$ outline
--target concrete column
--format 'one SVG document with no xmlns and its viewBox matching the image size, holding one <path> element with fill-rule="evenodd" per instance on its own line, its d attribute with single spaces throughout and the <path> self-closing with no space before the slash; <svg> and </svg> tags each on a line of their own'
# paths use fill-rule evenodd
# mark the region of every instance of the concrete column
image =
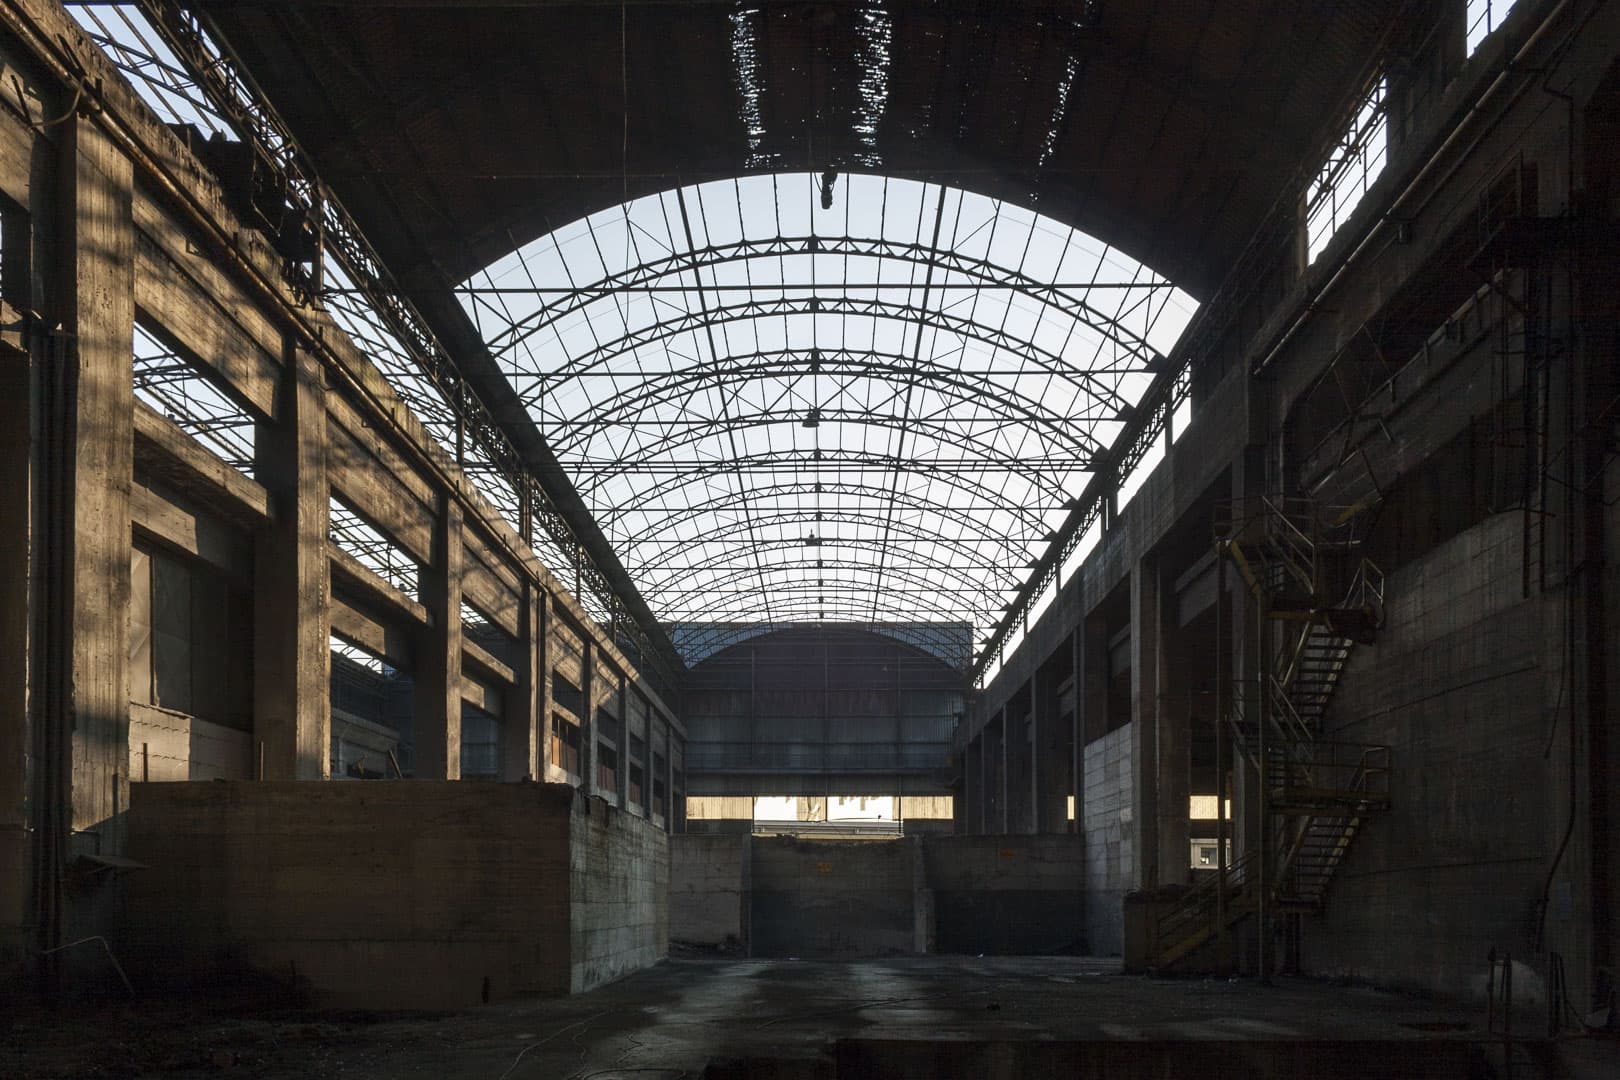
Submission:
<svg viewBox="0 0 1620 1080">
<path fill-rule="evenodd" d="M 417 777 L 429 779 L 460 779 L 461 744 L 462 662 L 461 579 L 463 571 L 462 535 L 463 513 L 459 503 L 445 496 L 435 526 L 433 560 L 421 573 L 421 598 L 431 620 L 417 647 L 414 677 L 413 719 Z"/>
<path fill-rule="evenodd" d="M 1077 713 L 1078 749 L 1076 816 L 1077 828 L 1083 834 L 1085 830 L 1086 783 L 1085 746 L 1106 731 L 1108 715 L 1108 668 L 1107 647 L 1108 635 L 1105 619 L 1087 618 L 1082 620 L 1076 643 Z"/>
<path fill-rule="evenodd" d="M 965 833 L 979 833 L 983 831 L 983 813 L 982 742 L 978 735 L 967 743 L 963 753 L 963 783 L 959 801 L 959 817 L 961 821 L 961 831 Z"/>
<path fill-rule="evenodd" d="M 255 447 L 257 478 L 269 489 L 276 511 L 273 523 L 255 535 L 254 675 L 256 774 L 265 780 L 326 779 L 330 768 L 330 567 L 328 545 L 330 495 L 326 456 L 327 421 L 324 386 L 318 361 L 303 349 L 290 348 L 279 388 L 279 420 L 260 425 Z"/>
<path fill-rule="evenodd" d="M 587 634 L 580 634 L 581 656 L 581 695 L 583 715 L 580 719 L 580 750 L 581 790 L 588 795 L 594 792 L 597 768 L 596 735 L 597 656 L 594 640 Z"/>
<path fill-rule="evenodd" d="M 1158 843 L 1157 738 L 1158 734 L 1161 613 L 1157 559 L 1147 555 L 1132 568 L 1130 581 L 1131 623 L 1132 747 L 1133 789 L 1132 837 L 1136 869 L 1133 886 L 1151 889 L 1159 884 Z"/>
<path fill-rule="evenodd" d="M 1086 634 L 1087 620 L 1081 616 L 1069 640 L 1073 674 L 1073 711 L 1070 727 L 1071 780 L 1069 793 L 1073 800 L 1071 832 L 1084 836 L 1085 775 L 1084 762 L 1085 732 L 1085 717 L 1088 689 L 1086 651 Z"/>
<path fill-rule="evenodd" d="M 1036 674 L 1031 677 L 1026 694 L 1020 695 L 1022 704 L 1009 709 L 1008 752 L 1008 832 L 1029 835 L 1037 830 L 1036 817 L 1038 774 L 1035 757 L 1037 742 L 1037 710 L 1040 706 L 1040 692 L 1036 687 L 1040 677 Z"/>
<path fill-rule="evenodd" d="M 1073 720 L 1061 714 L 1062 695 L 1058 692 L 1059 682 L 1047 668 L 1037 672 L 1035 680 L 1037 691 L 1035 716 L 1037 740 L 1034 753 L 1036 778 L 1035 830 L 1040 833 L 1062 833 L 1067 831 L 1067 805 L 1071 787 L 1071 768 L 1073 752 Z"/>
<path fill-rule="evenodd" d="M 544 609 L 547 595 L 534 582 L 525 580 L 520 618 L 520 635 L 515 657 L 517 684 L 506 693 L 506 708 L 502 726 L 502 780 L 542 779 L 548 747 L 550 684 L 547 660 Z"/>
<path fill-rule="evenodd" d="M 675 794 L 674 787 L 674 746 L 676 738 L 673 725 L 667 717 L 659 714 L 663 730 L 664 779 L 666 792 L 664 814 L 666 832 L 676 832 Z"/>
<path fill-rule="evenodd" d="M 0 344 L 0 505 L 7 509 L 0 517 L 0 954 L 20 957 L 27 938 L 31 846 L 27 824 L 27 763 L 30 733 L 27 689 L 30 652 L 29 556 L 33 518 L 36 508 L 32 485 L 31 407 L 36 396 L 29 354 Z"/>
<path fill-rule="evenodd" d="M 1190 833 L 1188 816 L 1190 787 L 1190 738 L 1191 691 L 1197 680 L 1193 666 L 1198 662 L 1187 633 L 1176 627 L 1174 589 L 1167 587 L 1160 589 L 1161 662 L 1158 680 L 1156 761 L 1158 864 L 1160 884 L 1186 884 L 1190 878 Z"/>
<path fill-rule="evenodd" d="M 628 780 L 630 765 L 630 745 L 631 725 L 626 678 L 622 675 L 616 678 L 612 697 L 619 719 L 619 730 L 616 749 L 618 764 L 615 774 L 615 790 L 613 797 L 616 805 L 623 809 L 628 809 Z"/>
<path fill-rule="evenodd" d="M 132 362 L 134 240 L 131 165 L 91 121 L 75 118 L 63 127 L 66 245 L 62 252 L 66 303 L 63 341 L 69 436 L 66 480 L 71 501 L 64 555 L 70 669 L 72 823 L 74 849 L 110 853 L 122 850 L 122 814 L 127 808 L 128 716 L 127 623 L 130 592 L 133 389 Z"/>
</svg>

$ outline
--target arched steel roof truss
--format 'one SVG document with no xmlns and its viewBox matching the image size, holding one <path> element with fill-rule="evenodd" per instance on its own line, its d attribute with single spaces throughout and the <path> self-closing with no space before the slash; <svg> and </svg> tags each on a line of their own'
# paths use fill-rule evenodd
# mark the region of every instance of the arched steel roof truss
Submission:
<svg viewBox="0 0 1620 1080">
<path fill-rule="evenodd" d="M 1169 282 L 1106 244 L 1028 210 L 952 188 L 867 175 L 821 176 L 758 176 L 676 189 L 605 210 L 523 246 L 458 287 L 463 305 L 655 612 L 672 628 L 712 623 L 731 641 L 802 621 L 897 627 L 934 653 L 959 663 L 964 627 L 989 630 L 1169 352 L 1196 306 Z M 714 635 L 687 635 L 705 655 L 716 648 Z"/>
</svg>

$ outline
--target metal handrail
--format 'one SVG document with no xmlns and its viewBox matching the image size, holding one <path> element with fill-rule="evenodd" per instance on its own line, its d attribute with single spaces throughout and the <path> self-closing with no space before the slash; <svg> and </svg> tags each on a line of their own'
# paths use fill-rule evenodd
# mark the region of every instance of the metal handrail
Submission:
<svg viewBox="0 0 1620 1080">
<path fill-rule="evenodd" d="M 1343 607 L 1362 610 L 1375 620 L 1375 626 L 1382 623 L 1385 588 L 1385 574 L 1371 559 L 1363 557 L 1359 561 L 1344 600 Z"/>
<path fill-rule="evenodd" d="M 1288 688 L 1273 676 L 1268 681 L 1273 707 L 1270 713 L 1274 729 L 1290 744 L 1315 742 L 1316 734 L 1300 715 L 1290 696 Z"/>
<path fill-rule="evenodd" d="M 1164 945 L 1178 943 L 1190 935 L 1185 931 L 1204 919 L 1207 911 L 1209 919 L 1213 920 L 1217 898 L 1223 886 L 1228 893 L 1239 894 L 1246 888 L 1251 871 L 1255 863 L 1253 851 L 1249 851 L 1187 891 L 1176 904 L 1156 918 L 1154 930 L 1154 953 L 1158 952 Z"/>
<path fill-rule="evenodd" d="M 1292 761 L 1305 769 L 1313 779 L 1315 773 L 1350 773 L 1350 779 L 1344 787 L 1334 790 L 1381 796 L 1389 795 L 1388 780 L 1390 773 L 1389 757 L 1391 748 L 1385 744 L 1371 744 L 1320 739 L 1296 745 Z M 1356 751 L 1355 761 L 1340 759 L 1339 751 Z"/>
</svg>

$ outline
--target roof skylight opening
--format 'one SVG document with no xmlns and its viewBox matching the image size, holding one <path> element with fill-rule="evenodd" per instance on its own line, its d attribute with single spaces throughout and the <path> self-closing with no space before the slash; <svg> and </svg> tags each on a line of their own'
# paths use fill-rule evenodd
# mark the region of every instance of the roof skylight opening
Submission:
<svg viewBox="0 0 1620 1080">
<path fill-rule="evenodd" d="M 1348 220 L 1386 164 L 1387 136 L 1387 78 L 1380 77 L 1364 99 L 1354 119 L 1332 150 L 1305 194 L 1305 220 L 1308 263 L 1314 263 L 1341 226 Z"/>
<path fill-rule="evenodd" d="M 887 106 L 892 36 L 892 19 L 888 12 L 880 8 L 868 8 L 859 13 L 857 61 L 861 69 L 858 91 L 858 112 L 852 127 L 863 149 L 858 158 L 865 167 L 876 167 L 882 163 L 877 150 L 877 130 Z"/>
<path fill-rule="evenodd" d="M 740 113 L 746 129 L 749 150 L 748 167 L 753 168 L 768 166 L 770 157 L 761 151 L 764 132 L 763 116 L 760 100 L 763 93 L 758 58 L 757 25 L 762 13 L 757 9 L 746 9 L 730 13 L 732 54 L 738 91 L 741 101 Z"/>
<path fill-rule="evenodd" d="M 108 57 L 128 78 L 138 94 L 165 123 L 195 125 L 204 135 L 221 134 L 235 141 L 241 137 L 211 103 L 207 94 L 196 84 L 136 3 L 68 3 L 64 7 Z"/>
<path fill-rule="evenodd" d="M 1516 0 L 1468 0 L 1466 10 L 1466 56 L 1472 57 L 1486 38 L 1502 25 L 1515 5 Z"/>
<path fill-rule="evenodd" d="M 1057 86 L 1055 105 L 1038 161 L 1039 166 L 1045 167 L 1056 149 L 1068 112 L 1068 103 L 1074 80 L 1079 68 L 1078 58 L 1072 54 L 1066 60 L 1063 74 Z"/>
<path fill-rule="evenodd" d="M 861 173 L 839 175 L 833 207 L 823 210 L 819 173 L 756 176 L 674 189 L 593 215 L 523 246 L 457 287 L 460 299 L 654 612 L 668 624 L 738 626 L 737 635 L 798 623 L 990 629 L 1025 578 L 1151 379 L 1147 365 L 1174 348 L 1196 305 L 1169 282 L 1102 242 L 1030 211 L 961 190 Z M 691 632 L 677 639 L 687 655 L 714 647 L 714 637 Z M 964 645 L 941 637 L 929 650 L 956 660 Z"/>
</svg>

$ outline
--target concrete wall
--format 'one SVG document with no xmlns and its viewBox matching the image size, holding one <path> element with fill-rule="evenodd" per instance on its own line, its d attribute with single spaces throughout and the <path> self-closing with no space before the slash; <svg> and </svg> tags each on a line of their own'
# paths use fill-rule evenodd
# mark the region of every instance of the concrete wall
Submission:
<svg viewBox="0 0 1620 1080">
<path fill-rule="evenodd" d="M 671 938 L 696 944 L 721 946 L 729 939 L 749 942 L 753 955 L 848 956 L 933 951 L 999 955 L 1068 953 L 1084 947 L 1083 845 L 1077 836 L 926 836 L 883 841 L 809 841 L 786 837 L 729 837 L 686 834 L 671 837 Z"/>
<path fill-rule="evenodd" d="M 553 627 L 575 628 L 591 694 L 612 696 L 641 741 L 621 747 L 615 805 L 671 826 L 682 819 L 684 730 L 668 704 L 523 540 L 529 528 L 489 503 L 434 435 L 396 394 L 365 350 L 305 297 L 266 232 L 238 218 L 211 168 L 160 119 L 59 5 L 32 2 L 0 12 L 0 68 L 30 102 L 67 103 L 83 78 L 99 86 L 97 109 L 45 129 L 13 111 L 0 115 L 0 188 L 6 254 L 0 329 L 0 604 L 0 984 L 65 995 L 109 984 L 106 960 L 60 945 L 116 930 L 124 902 L 118 875 L 80 872 L 79 859 L 128 855 L 124 823 L 131 779 L 308 781 L 327 778 L 332 748 L 330 638 L 334 634 L 410 675 L 415 775 L 447 781 L 459 776 L 463 701 L 499 717 L 502 780 L 545 776 L 552 721 Z M 329 511 L 336 496 L 421 570 L 417 588 L 400 591 L 355 557 L 356 545 L 331 541 Z M 175 353 L 166 400 L 137 399 L 135 356 L 148 338 Z M 187 433 L 239 424 L 255 432 L 250 463 Z M 184 385 L 194 378 L 241 415 L 203 425 Z M 468 792 L 467 818 L 502 814 L 507 796 Z M 156 588 L 142 557 L 159 553 L 185 591 Z M 62 344 L 19 330 L 26 310 L 63 330 Z M 184 841 L 147 838 L 148 849 L 173 862 Z M 625 796 L 630 765 L 644 774 L 640 805 Z M 473 881 L 506 869 L 471 861 L 457 869 Z M 159 591 L 167 598 L 162 632 L 151 621 Z M 463 597 L 483 629 L 464 634 Z M 609 972 L 632 960 L 596 958 Z"/>
<path fill-rule="evenodd" d="M 1096 955 L 1120 955 L 1123 945 L 1122 901 L 1125 893 L 1134 887 L 1135 861 L 1132 824 L 1135 775 L 1132 765 L 1132 724 L 1128 724 L 1084 746 L 1082 773 L 1085 785 L 1084 815 L 1086 911 L 1086 938 L 1090 952 Z"/>
<path fill-rule="evenodd" d="M 575 991 L 655 961 L 667 951 L 662 889 L 667 881 L 667 838 L 647 822 L 557 785 L 414 782 L 240 782 L 135 784 L 129 816 L 130 854 L 150 868 L 128 875 L 127 925 L 116 946 L 138 986 L 187 985 L 255 976 L 299 985 L 320 1004 L 371 1007 L 457 1007 L 518 994 Z"/>
<path fill-rule="evenodd" d="M 926 881 L 933 895 L 936 952 L 996 955 L 1046 955 L 1085 951 L 1084 842 L 1076 835 L 1049 835 L 1020 837 L 978 836 L 929 837 L 924 846 Z"/>
<path fill-rule="evenodd" d="M 571 800 L 569 863 L 570 992 L 582 991 L 658 962 L 667 955 L 669 935 L 668 903 L 670 876 L 668 835 L 639 817 L 599 799 L 576 796 Z"/>
<path fill-rule="evenodd" d="M 1553 851 L 1569 812 L 1566 715 L 1559 709 L 1562 604 L 1520 597 L 1520 514 L 1498 514 L 1390 575 L 1386 624 L 1376 645 L 1357 650 L 1333 707 L 1334 738 L 1392 746 L 1392 809 L 1364 828 L 1332 886 L 1324 915 L 1304 920 L 1302 962 L 1307 971 L 1483 996 L 1487 954 L 1494 948 L 1527 958 Z M 1553 930 L 1572 919 L 1567 867 L 1555 877 L 1548 924 Z M 1515 980 L 1516 997 L 1537 996 L 1540 980 L 1522 972 Z"/>
<path fill-rule="evenodd" d="M 706 946 L 747 949 L 749 941 L 752 837 L 745 835 L 709 836 L 687 833 L 670 836 L 669 936 L 671 941 Z"/>
<path fill-rule="evenodd" d="M 809 841 L 786 837 L 758 837 L 752 842 L 752 953 L 759 956 L 823 957 L 900 954 L 925 951 L 917 941 L 918 891 L 921 863 L 921 841 L 913 837 L 888 841 Z"/>
</svg>

